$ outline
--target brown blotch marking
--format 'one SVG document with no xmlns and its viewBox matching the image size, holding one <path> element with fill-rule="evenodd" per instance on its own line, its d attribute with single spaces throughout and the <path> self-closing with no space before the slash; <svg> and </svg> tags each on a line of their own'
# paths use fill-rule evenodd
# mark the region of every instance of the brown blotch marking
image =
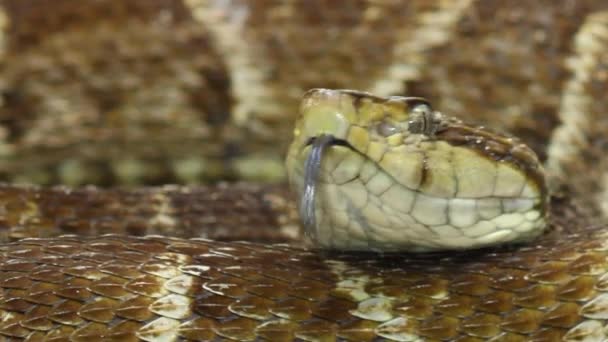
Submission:
<svg viewBox="0 0 608 342">
<path fill-rule="evenodd" d="M 500 316 L 491 314 L 484 313 L 480 313 L 473 316 L 467 318 L 463 320 L 461 326 L 464 331 L 469 334 L 473 336 L 485 338 L 493 337 L 499 334 L 500 332 L 499 324 L 502 322 L 502 318 Z"/>
<path fill-rule="evenodd" d="M 313 301 L 322 299 L 331 287 L 324 283 L 317 281 L 309 279 L 302 279 L 292 284 L 288 290 L 288 295 L 304 299 L 309 301 Z"/>
<path fill-rule="evenodd" d="M 541 330 L 536 332 L 530 335 L 529 338 L 532 341 L 563 341 L 563 338 L 567 331 L 568 330 L 560 329 L 543 329 Z"/>
<path fill-rule="evenodd" d="M 574 274 L 589 275 L 597 275 L 605 273 L 608 267 L 606 260 L 606 256 L 602 253 L 596 252 L 589 252 L 574 260 L 569 266 L 569 271 Z"/>
<path fill-rule="evenodd" d="M 40 260 L 44 255 L 43 251 L 41 246 L 26 245 L 20 245 L 16 246 L 8 246 L 7 250 L 3 251 L 8 259 L 24 259 L 26 258 L 36 260 Z"/>
<path fill-rule="evenodd" d="M 510 291 L 520 290 L 528 287 L 530 283 L 526 280 L 526 276 L 529 274 L 523 270 L 504 268 L 496 269 L 495 273 L 490 274 L 493 287 L 501 290 Z"/>
<path fill-rule="evenodd" d="M 269 311 L 275 315 L 280 317 L 285 318 L 291 321 L 301 321 L 311 318 L 313 302 L 308 301 L 303 299 L 288 297 L 288 298 L 281 300 L 275 302 L 273 306 L 269 308 Z"/>
<path fill-rule="evenodd" d="M 533 268 L 526 276 L 528 280 L 533 281 L 554 284 L 563 282 L 570 278 L 568 270 L 568 263 L 559 261 L 550 261 L 542 264 L 537 267 Z"/>
<path fill-rule="evenodd" d="M 542 262 L 540 256 L 535 253 L 514 253 L 506 256 L 498 260 L 501 266 L 507 268 L 512 268 L 518 270 L 523 270 L 540 265 Z"/>
<path fill-rule="evenodd" d="M 83 318 L 77 314 L 83 304 L 77 301 L 71 300 L 67 300 L 62 302 L 57 305 L 53 306 L 51 316 L 50 314 L 49 319 L 55 322 L 74 326 L 83 324 L 85 322 Z"/>
<path fill-rule="evenodd" d="M 449 284 L 448 280 L 445 279 L 429 278 L 427 279 L 421 279 L 415 282 L 410 286 L 410 290 L 412 294 L 419 296 L 434 298 L 443 295 L 446 291 Z"/>
<path fill-rule="evenodd" d="M 42 281 L 44 282 L 61 284 L 61 283 L 66 277 L 66 275 L 71 275 L 67 272 L 71 267 L 66 267 L 62 268 L 50 265 L 44 264 L 32 270 L 29 278 L 33 280 Z"/>
<path fill-rule="evenodd" d="M 314 307 L 312 312 L 314 316 L 328 320 L 334 322 L 344 322 L 352 319 L 352 315 L 348 312 L 357 308 L 357 304 L 353 302 L 333 297 L 329 297 L 329 298 L 321 302 Z"/>
<path fill-rule="evenodd" d="M 0 309 L 14 312 L 25 313 L 32 309 L 36 307 L 36 304 L 28 302 L 23 298 L 26 292 L 22 290 L 5 290 L 4 296 L 12 298 L 7 300 L 3 300 L 0 303 Z"/>
<path fill-rule="evenodd" d="M 149 306 L 155 301 L 152 298 L 144 296 L 136 296 L 120 303 L 115 312 L 117 316 L 136 321 L 142 322 L 150 320 L 156 314 L 149 310 Z"/>
<path fill-rule="evenodd" d="M 115 317 L 115 311 L 119 305 L 118 301 L 106 298 L 100 298 L 100 299 L 87 303 L 81 307 L 81 308 L 77 313 L 84 318 L 95 322 L 108 323 Z"/>
<path fill-rule="evenodd" d="M 216 323 L 210 319 L 202 318 L 196 318 L 180 325 L 179 332 L 179 337 L 191 340 L 211 341 L 216 335 L 214 331 L 216 327 Z"/>
<path fill-rule="evenodd" d="M 129 284 L 127 279 L 109 275 L 93 282 L 89 288 L 92 292 L 100 295 L 118 299 L 123 299 L 131 295 L 131 292 L 127 291 L 126 286 Z"/>
<path fill-rule="evenodd" d="M 295 332 L 296 337 L 301 337 L 306 340 L 312 340 L 329 341 L 333 340 L 338 328 L 336 324 L 325 320 L 317 319 L 313 319 L 306 321 L 302 322 L 298 327 Z"/>
<path fill-rule="evenodd" d="M 378 327 L 379 323 L 374 321 L 366 320 L 355 320 L 344 324 L 340 325 L 337 335 L 349 341 L 373 341 L 376 336 L 375 329 Z"/>
<path fill-rule="evenodd" d="M 0 265 L 0 271 L 5 272 L 27 272 L 31 271 L 38 266 L 38 263 L 28 260 L 14 260 L 9 264 L 4 264 Z"/>
<path fill-rule="evenodd" d="M 499 313 L 506 312 L 513 309 L 513 299 L 514 295 L 512 292 L 500 291 L 496 291 L 485 296 L 481 297 L 479 300 L 479 309 L 483 311 L 488 312 L 499 314 Z"/>
<path fill-rule="evenodd" d="M 140 294 L 156 298 L 162 297 L 167 291 L 163 288 L 163 283 L 158 277 L 151 275 L 145 274 L 128 282 L 124 286 L 125 289 L 134 293 Z"/>
<path fill-rule="evenodd" d="M 578 276 L 562 286 L 557 289 L 557 298 L 567 301 L 581 301 L 590 300 L 593 296 L 597 294 L 595 289 L 595 285 L 597 280 L 590 276 Z"/>
<path fill-rule="evenodd" d="M 136 268 L 140 264 L 136 262 L 132 262 L 124 260 L 114 261 L 107 262 L 99 266 L 98 269 L 102 273 L 116 276 L 122 278 L 129 279 L 133 279 L 141 275 L 141 272 Z"/>
<path fill-rule="evenodd" d="M 186 242 L 176 242 L 171 244 L 167 248 L 167 250 L 173 252 L 192 256 L 196 255 L 200 255 L 208 253 L 210 251 L 210 247 L 206 245 L 194 243 Z"/>
<path fill-rule="evenodd" d="M 23 315 L 19 313 L 14 313 L 12 316 L 3 318 L 3 320 L 0 325 L 0 334 L 6 335 L 14 337 L 25 338 L 29 334 L 29 330 L 21 326 L 20 323 L 23 319 Z"/>
<path fill-rule="evenodd" d="M 527 334 L 533 332 L 539 328 L 544 314 L 542 311 L 527 309 L 522 309 L 512 312 L 503 317 L 503 319 L 499 325 L 505 330 L 517 333 Z"/>
<path fill-rule="evenodd" d="M 271 312 L 270 314 L 269 309 L 273 304 L 274 302 L 270 300 L 256 296 L 247 296 L 242 298 L 241 298 L 234 302 L 229 307 L 232 312 L 241 316 L 250 318 L 258 320 L 267 320 L 272 317 Z"/>
<path fill-rule="evenodd" d="M 395 309 L 396 312 L 405 314 L 408 316 L 413 317 L 419 319 L 424 319 L 428 317 L 433 313 L 434 309 L 435 301 L 428 298 L 414 296 L 408 300 L 404 303 L 396 306 Z"/>
<path fill-rule="evenodd" d="M 69 326 L 67 326 L 63 325 L 65 326 L 60 326 L 59 328 L 52 331 L 46 336 L 45 337 L 60 341 L 69 341 L 71 337 L 71 335 L 75 332 L 76 328 Z"/>
<path fill-rule="evenodd" d="M 54 323 L 49 320 L 48 317 L 52 312 L 50 306 L 40 305 L 33 308 L 33 309 L 26 313 L 23 319 L 20 323 L 23 327 L 34 330 L 40 330 L 45 331 L 49 330 L 53 327 Z"/>
<path fill-rule="evenodd" d="M 463 274 L 455 277 L 452 281 L 450 291 L 454 291 L 461 294 L 469 295 L 479 297 L 487 294 L 491 292 L 489 285 L 490 284 L 489 279 L 487 276 L 475 274 Z"/>
<path fill-rule="evenodd" d="M 28 278 L 26 274 L 16 272 L 14 273 L 7 273 L 3 275 L 3 279 L 0 282 L 0 287 L 6 288 L 23 289 L 29 289 L 32 285 L 32 281 Z"/>
<path fill-rule="evenodd" d="M 406 112 L 408 110 L 419 104 L 425 104 L 432 108 L 429 102 L 425 98 L 419 97 L 393 96 L 387 98 L 374 95 L 373 94 L 361 91 L 346 89 L 342 89 L 340 90 L 331 90 L 335 91 L 348 95 L 352 98 L 354 108 L 358 111 L 363 104 L 363 100 L 367 100 L 374 104 L 382 105 L 383 106 L 389 104 L 393 105 L 399 103 L 403 105 L 402 111 Z M 304 95 L 304 99 L 319 90 L 317 89 L 313 89 Z"/>
<path fill-rule="evenodd" d="M 151 253 L 156 254 L 165 252 L 167 245 L 164 243 L 159 242 L 155 242 L 151 239 L 144 239 L 142 240 L 135 240 L 127 245 L 125 245 L 126 248 L 137 251 L 145 253 Z"/>
<path fill-rule="evenodd" d="M 423 155 L 422 166 L 420 179 L 418 187 L 419 189 L 431 183 L 432 181 L 432 176 L 430 171 L 430 167 L 428 164 L 428 158 L 426 153 L 421 154 Z"/>
<path fill-rule="evenodd" d="M 247 292 L 257 295 L 261 297 L 275 300 L 286 296 L 289 289 L 289 284 L 278 280 L 266 277 L 260 277 L 252 281 L 247 287 Z"/>
<path fill-rule="evenodd" d="M 460 323 L 459 319 L 452 317 L 445 316 L 437 318 L 434 317 L 424 321 L 420 324 L 419 331 L 420 335 L 433 339 L 442 340 L 446 340 L 456 338 L 458 333 Z"/>
<path fill-rule="evenodd" d="M 456 295 L 448 298 L 437 303 L 434 308 L 436 311 L 449 316 L 460 317 L 468 317 L 474 313 L 474 309 L 477 305 L 479 299 L 469 296 L 460 295 Z"/>
<path fill-rule="evenodd" d="M 440 130 L 436 133 L 436 137 L 454 146 L 465 146 L 477 152 L 481 156 L 496 162 L 508 162 L 513 164 L 519 169 L 523 171 L 526 176 L 533 180 L 542 194 L 547 192 L 543 173 L 539 167 L 539 162 L 534 152 L 517 138 L 512 136 L 492 131 L 482 127 L 471 127 L 461 123 L 455 119 L 451 119 L 449 125 Z M 544 202 L 542 206 L 544 212 L 546 206 Z"/>
<path fill-rule="evenodd" d="M 118 2 L 110 0 L 104 0 L 78 5 L 69 0 L 53 0 L 51 11 L 45 3 L 38 0 L 3 1 L 2 5 L 10 19 L 9 33 L 12 38 L 12 44 L 20 44 L 24 47 L 35 45 L 46 37 L 52 34 L 85 25 L 89 25 L 93 22 L 100 22 L 111 18 L 117 25 L 136 18 L 142 20 L 156 20 L 160 11 L 169 11 L 176 20 L 183 20 L 190 17 L 188 9 L 180 2 L 157 0 Z"/>
<path fill-rule="evenodd" d="M 234 301 L 234 299 L 227 297 L 206 292 L 202 297 L 196 298 L 195 302 L 193 306 L 193 311 L 202 316 L 212 318 L 218 320 L 222 320 L 230 317 L 234 315 L 229 309 L 229 305 L 231 305 Z"/>
<path fill-rule="evenodd" d="M 297 323 L 291 321 L 283 320 L 274 320 L 267 323 L 256 328 L 256 334 L 261 338 L 265 340 L 272 341 L 293 341 L 295 338 L 294 334 L 297 327 Z"/>
<path fill-rule="evenodd" d="M 87 279 L 79 278 L 72 278 L 64 283 L 62 288 L 56 291 L 56 295 L 64 298 L 76 300 L 80 301 L 84 301 L 91 297 L 92 293 L 88 289 L 91 283 L 91 281 Z"/>
<path fill-rule="evenodd" d="M 58 302 L 61 299 L 55 295 L 55 290 L 61 286 L 59 284 L 55 284 L 44 282 L 36 282 L 29 290 L 29 294 L 25 297 L 29 302 L 50 306 Z"/>
<path fill-rule="evenodd" d="M 107 325 L 94 322 L 92 322 L 78 328 L 71 336 L 72 341 L 88 341 L 92 342 L 97 341 L 103 341 L 107 334 L 109 329 Z"/>
<path fill-rule="evenodd" d="M 554 286 L 539 284 L 535 284 L 529 288 L 525 291 L 517 292 L 515 293 L 515 297 L 513 303 L 519 306 L 533 309 L 535 308 L 542 309 L 549 308 L 555 305 L 556 301 L 556 295 Z"/>
<path fill-rule="evenodd" d="M 241 317 L 236 316 L 226 320 L 222 321 L 222 323 L 217 325 L 214 330 L 218 335 L 228 338 L 232 340 L 241 341 L 254 341 L 256 336 L 255 330 L 258 325 L 257 321 L 249 318 Z"/>
<path fill-rule="evenodd" d="M 77 266 L 65 267 L 60 270 L 64 273 L 76 277 L 84 278 L 90 280 L 96 280 L 105 276 L 106 275 L 98 270 L 96 265 L 83 265 L 81 266 Z"/>
<path fill-rule="evenodd" d="M 218 295 L 224 296 L 235 299 L 241 298 L 247 296 L 247 291 L 246 286 L 250 283 L 245 280 L 235 277 L 226 275 L 204 283 L 203 288 L 208 291 L 214 293 Z"/>
<path fill-rule="evenodd" d="M 561 303 L 557 306 L 546 313 L 545 314 L 542 321 L 542 324 L 554 327 L 565 328 L 571 328 L 581 320 L 580 315 L 579 317 L 580 307 L 577 303 L 567 302 L 565 303 Z"/>
</svg>

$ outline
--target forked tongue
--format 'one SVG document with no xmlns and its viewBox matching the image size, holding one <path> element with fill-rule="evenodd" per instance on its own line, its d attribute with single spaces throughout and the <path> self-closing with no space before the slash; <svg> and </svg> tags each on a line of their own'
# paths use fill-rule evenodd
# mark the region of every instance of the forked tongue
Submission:
<svg viewBox="0 0 608 342">
<path fill-rule="evenodd" d="M 320 173 L 323 155 L 327 147 L 331 145 L 334 140 L 333 135 L 322 134 L 314 139 L 311 145 L 311 151 L 304 164 L 304 189 L 302 193 L 302 197 L 300 201 L 299 210 L 300 217 L 302 221 L 306 235 L 314 241 L 317 235 L 316 222 L 316 215 L 315 204 L 317 189 L 317 185 Z"/>
</svg>

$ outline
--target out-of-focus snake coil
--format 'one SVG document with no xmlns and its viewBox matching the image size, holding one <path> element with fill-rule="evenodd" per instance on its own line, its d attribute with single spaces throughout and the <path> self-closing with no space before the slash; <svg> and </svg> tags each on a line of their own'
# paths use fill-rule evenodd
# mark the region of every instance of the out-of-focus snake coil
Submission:
<svg viewBox="0 0 608 342">
<path fill-rule="evenodd" d="M 0 6 L 0 143 L 0 255 L 0 339 L 35 341 L 168 341 L 181 340 L 292 341 L 602 341 L 608 339 L 608 157 L 608 97 L 608 5 L 604 0 L 513 1 L 485 0 L 340 1 L 326 0 L 261 1 L 185 0 L 80 1 L 2 0 Z M 303 92 L 314 87 L 361 89 L 382 96 L 401 94 L 425 97 L 440 111 L 471 122 L 509 132 L 530 146 L 543 162 L 553 194 L 549 201 L 549 222 L 545 234 L 526 244 L 469 251 L 417 254 L 315 251 L 302 245 L 293 198 L 282 184 L 285 171 L 283 161 Z M 200 186 L 194 184 L 219 180 L 248 181 Z"/>
</svg>

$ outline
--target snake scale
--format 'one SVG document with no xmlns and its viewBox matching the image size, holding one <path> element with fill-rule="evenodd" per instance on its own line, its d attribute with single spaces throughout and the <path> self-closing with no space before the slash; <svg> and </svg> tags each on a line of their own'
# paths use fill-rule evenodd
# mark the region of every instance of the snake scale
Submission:
<svg viewBox="0 0 608 342">
<path fill-rule="evenodd" d="M 86 0 L 4 0 L 0 2 L 0 176 L 4 182 L 0 188 L 0 337 L 8 341 L 172 341 L 179 340 L 294 341 L 605 341 L 608 337 L 608 228 L 604 219 L 608 211 L 608 124 L 606 91 L 608 83 L 608 3 L 602 0 L 512 1 L 486 0 L 285 0 Z M 534 150 L 544 164 L 551 190 L 546 233 L 524 244 L 457 252 L 395 253 L 318 251 L 302 244 L 293 197 L 281 182 L 284 174 L 283 157 L 291 139 L 299 101 L 307 89 L 319 87 L 359 89 L 380 95 L 422 96 L 443 113 L 514 134 Z M 214 183 L 218 180 L 243 180 L 247 183 Z M 124 185 L 120 189 L 85 186 Z"/>
</svg>

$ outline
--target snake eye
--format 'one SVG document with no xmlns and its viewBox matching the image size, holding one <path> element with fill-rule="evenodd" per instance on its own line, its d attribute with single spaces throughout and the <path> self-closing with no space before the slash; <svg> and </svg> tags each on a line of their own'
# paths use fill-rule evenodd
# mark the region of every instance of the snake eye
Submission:
<svg viewBox="0 0 608 342">
<path fill-rule="evenodd" d="M 411 133 L 418 134 L 424 134 L 429 136 L 433 136 L 437 132 L 441 126 L 442 122 L 442 115 L 439 113 L 434 111 L 426 104 L 419 104 L 414 107 L 411 112 L 411 118 L 408 122 L 408 129 Z"/>
<path fill-rule="evenodd" d="M 388 137 L 397 133 L 400 132 L 400 128 L 391 123 L 384 121 L 383 121 L 377 125 L 376 129 L 379 134 L 384 137 Z"/>
<path fill-rule="evenodd" d="M 430 106 L 429 106 L 426 104 L 417 104 L 412 110 L 413 113 L 421 115 L 426 116 L 430 115 L 432 111 L 431 110 Z"/>
</svg>

